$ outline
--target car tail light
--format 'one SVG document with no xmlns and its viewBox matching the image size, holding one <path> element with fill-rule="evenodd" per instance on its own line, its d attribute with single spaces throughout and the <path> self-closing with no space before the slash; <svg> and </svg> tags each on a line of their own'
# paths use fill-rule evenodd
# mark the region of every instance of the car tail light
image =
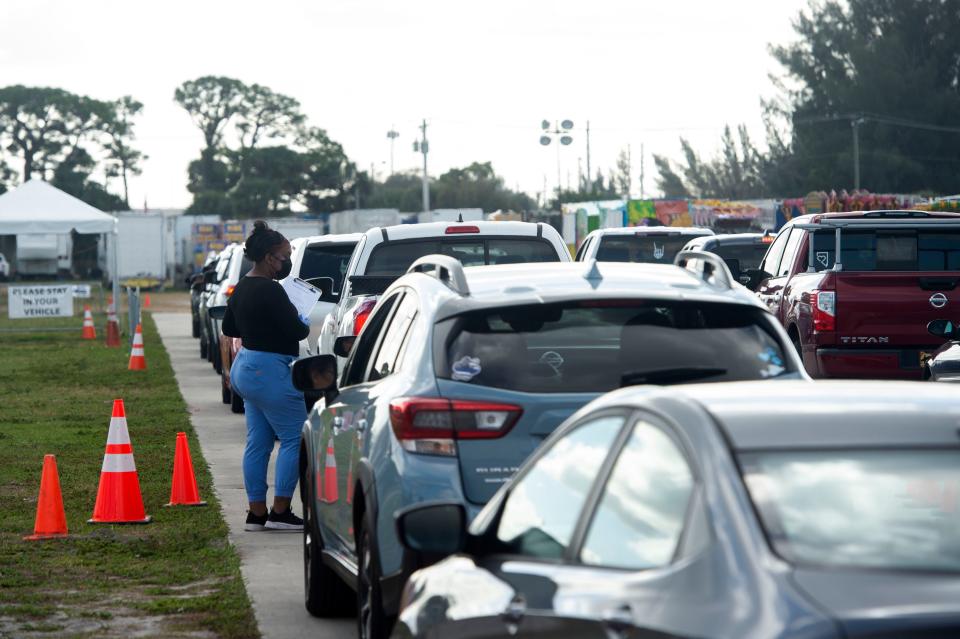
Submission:
<svg viewBox="0 0 960 639">
<path fill-rule="evenodd" d="M 450 400 L 438 398 L 397 398 L 390 403 L 390 418 L 393 431 L 404 450 L 416 453 L 456 456 L 454 440 L 493 439 L 506 435 L 522 414 L 522 409 L 514 405 L 465 400 Z"/>
<path fill-rule="evenodd" d="M 471 226 L 450 226 L 446 228 L 445 233 L 448 234 L 459 234 L 476 233 L 481 232 L 478 226 L 469 225 Z"/>
<path fill-rule="evenodd" d="M 235 289 L 235 285 L 228 285 L 226 289 L 225 294 L 229 298 L 233 293 Z"/>
<path fill-rule="evenodd" d="M 773 242 L 775 238 L 775 236 L 771 234 L 765 234 L 760 238 L 760 242 L 764 244 L 769 244 Z"/>
<path fill-rule="evenodd" d="M 810 296 L 813 319 L 813 326 L 815 332 L 831 331 L 835 330 L 836 304 L 836 293 L 833 291 L 813 291 Z"/>
<path fill-rule="evenodd" d="M 353 334 L 354 336 L 359 335 L 376 304 L 376 300 L 371 299 L 369 300 L 365 300 L 358 305 L 354 312 L 354 323 Z"/>
</svg>

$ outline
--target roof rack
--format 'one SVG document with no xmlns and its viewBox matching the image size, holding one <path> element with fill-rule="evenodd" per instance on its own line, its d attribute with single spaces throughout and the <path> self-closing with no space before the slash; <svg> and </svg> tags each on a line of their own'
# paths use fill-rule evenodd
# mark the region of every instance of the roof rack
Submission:
<svg viewBox="0 0 960 639">
<path fill-rule="evenodd" d="M 458 260 L 450 256 L 438 254 L 431 254 L 417 259 L 409 268 L 407 273 L 421 273 L 434 276 L 453 291 L 462 296 L 469 296 L 470 293 L 462 263 Z"/>
<path fill-rule="evenodd" d="M 716 254 L 704 251 L 682 250 L 675 257 L 674 264 L 689 271 L 702 281 L 714 287 L 728 290 L 733 289 L 734 279 L 728 267 L 721 257 Z"/>
</svg>

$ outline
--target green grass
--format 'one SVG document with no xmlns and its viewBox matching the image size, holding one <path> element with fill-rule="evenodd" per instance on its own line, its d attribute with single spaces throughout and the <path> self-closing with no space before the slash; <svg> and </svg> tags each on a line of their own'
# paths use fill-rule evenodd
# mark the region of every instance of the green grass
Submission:
<svg viewBox="0 0 960 639">
<path fill-rule="evenodd" d="M 237 553 L 227 541 L 227 532 L 189 416 L 150 315 L 143 317 L 148 371 L 127 371 L 129 348 L 106 348 L 102 340 L 82 341 L 77 333 L 0 333 L 0 615 L 20 625 L 20 632 L 56 631 L 56 636 L 123 636 L 123 627 L 110 625 L 116 617 L 149 619 L 160 637 L 194 630 L 211 632 L 222 638 L 259 637 L 252 609 L 240 576 Z M 154 522 L 144 526 L 108 526 L 87 524 L 94 506 L 113 399 L 123 398 L 145 507 Z M 56 454 L 70 537 L 31 543 L 21 538 L 33 531 L 43 458 L 46 453 Z M 211 504 L 206 508 L 161 508 L 169 499 L 175 440 L 178 431 L 187 431 L 201 497 Z"/>
</svg>

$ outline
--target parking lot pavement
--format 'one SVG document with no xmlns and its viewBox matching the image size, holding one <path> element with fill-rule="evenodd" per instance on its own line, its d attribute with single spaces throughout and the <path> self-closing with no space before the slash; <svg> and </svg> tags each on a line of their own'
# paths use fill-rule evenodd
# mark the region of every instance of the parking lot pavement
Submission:
<svg viewBox="0 0 960 639">
<path fill-rule="evenodd" d="M 268 532 L 251 533 L 243 531 L 247 505 L 242 479 L 241 462 L 245 433 L 244 416 L 232 414 L 228 406 L 221 403 L 219 380 L 208 362 L 200 359 L 197 340 L 191 337 L 190 313 L 153 313 L 153 317 L 171 361 L 179 387 L 189 409 L 193 426 L 197 432 L 203 456 L 210 467 L 215 487 L 229 530 L 229 538 L 240 556 L 243 579 L 252 602 L 261 634 L 266 639 L 298 638 L 308 636 L 336 639 L 356 636 L 356 619 L 322 620 L 310 616 L 305 610 L 302 574 L 302 537 L 300 533 Z M 297 514 L 301 514 L 298 493 L 293 501 Z M 272 458 L 268 478 L 272 487 L 273 465 Z M 146 345 L 148 364 L 150 346 Z"/>
</svg>

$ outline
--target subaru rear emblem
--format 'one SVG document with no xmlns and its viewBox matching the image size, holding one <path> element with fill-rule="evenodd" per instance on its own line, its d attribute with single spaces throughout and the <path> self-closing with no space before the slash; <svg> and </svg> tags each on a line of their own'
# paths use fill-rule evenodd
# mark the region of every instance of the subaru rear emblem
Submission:
<svg viewBox="0 0 960 639">
<path fill-rule="evenodd" d="M 936 293 L 929 298 L 929 301 L 932 307 L 939 309 L 944 307 L 947 303 L 947 297 L 942 293 Z"/>
</svg>

